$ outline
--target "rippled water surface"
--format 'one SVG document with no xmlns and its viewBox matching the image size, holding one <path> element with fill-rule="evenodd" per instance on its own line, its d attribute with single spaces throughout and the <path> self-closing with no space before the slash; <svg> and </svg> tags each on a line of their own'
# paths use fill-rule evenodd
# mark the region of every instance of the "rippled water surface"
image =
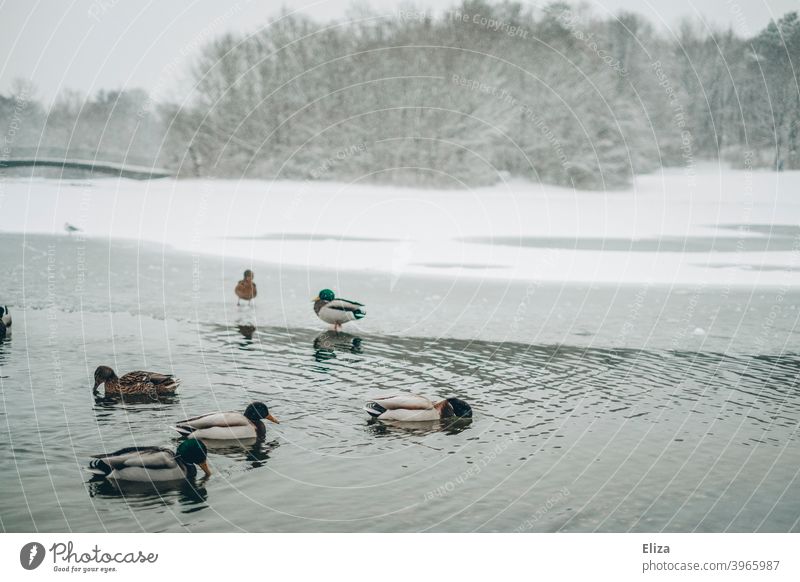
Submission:
<svg viewBox="0 0 800 582">
<path fill-rule="evenodd" d="M 15 318 L 11 337 L 0 344 L 2 454 L 0 458 L 0 516 L 4 531 L 663 531 L 800 531 L 800 482 L 797 306 L 800 295 L 785 289 L 767 290 L 551 287 L 437 279 L 394 279 L 383 275 L 285 271 L 254 265 L 261 295 L 255 308 L 237 308 L 230 295 L 242 265 L 129 243 L 0 235 L 0 282 Z M 172 489 L 117 488 L 90 480 L 84 468 L 91 454 L 134 444 L 176 446 L 175 420 L 212 410 L 241 409 L 251 400 L 265 400 L 282 424 L 269 426 L 265 440 L 211 447 L 212 478 Z M 368 395 L 412 390 L 435 398 L 457 395 L 473 404 L 473 422 L 396 425 L 370 422 L 360 408 Z M 100 363 L 122 372 L 140 368 L 176 373 L 184 382 L 170 401 L 125 404 L 91 397 L 91 374 Z M 311 313 L 310 296 L 327 285 L 368 304 L 368 318 L 340 335 L 327 330 Z"/>
</svg>

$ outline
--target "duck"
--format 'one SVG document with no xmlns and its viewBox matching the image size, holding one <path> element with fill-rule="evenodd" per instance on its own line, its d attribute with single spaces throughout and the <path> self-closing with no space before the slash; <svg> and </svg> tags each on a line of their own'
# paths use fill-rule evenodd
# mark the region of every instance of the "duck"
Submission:
<svg viewBox="0 0 800 582">
<path fill-rule="evenodd" d="M 105 396 L 134 395 L 145 395 L 154 396 L 174 394 L 181 381 L 172 375 L 143 371 L 132 371 L 119 378 L 111 367 L 100 365 L 94 372 L 95 383 L 93 389 L 93 393 L 97 394 L 99 385 L 104 385 Z"/>
<path fill-rule="evenodd" d="M 408 422 L 437 420 L 444 418 L 472 418 L 472 409 L 468 403 L 457 398 L 448 398 L 435 403 L 426 397 L 413 394 L 399 394 L 401 395 L 384 396 L 373 398 L 365 404 L 364 410 L 375 419 Z"/>
<path fill-rule="evenodd" d="M 243 272 L 243 279 L 238 282 L 235 288 L 235 293 L 237 296 L 237 305 L 240 305 L 240 301 L 244 300 L 250 303 L 254 300 L 257 295 L 257 289 L 256 285 L 253 281 L 254 277 L 253 271 L 248 269 Z"/>
<path fill-rule="evenodd" d="M 95 475 L 113 481 L 154 482 L 174 481 L 192 479 L 198 474 L 195 465 L 200 467 L 206 476 L 211 476 L 211 471 L 207 463 L 207 446 L 201 441 L 193 439 L 181 442 L 174 452 L 166 448 L 154 446 L 132 447 L 123 448 L 111 453 L 95 455 L 89 465 L 89 471 Z"/>
<path fill-rule="evenodd" d="M 328 289 L 324 289 L 319 292 L 318 296 L 314 298 L 314 311 L 322 321 L 333 325 L 336 331 L 340 330 L 343 323 L 361 319 L 366 316 L 366 310 L 364 304 L 358 302 L 335 297 L 334 291 Z"/>
<path fill-rule="evenodd" d="M 263 420 L 268 420 L 279 425 L 278 420 L 269 411 L 267 405 L 262 402 L 253 402 L 246 407 L 244 413 L 234 412 L 215 412 L 177 422 L 174 428 L 182 435 L 191 439 L 223 440 L 232 439 L 238 440 L 264 437 L 266 430 Z"/>
<path fill-rule="evenodd" d="M 11 328 L 12 324 L 12 319 L 9 310 L 7 306 L 3 305 L 4 306 L 0 306 L 0 322 L 7 328 Z"/>
</svg>

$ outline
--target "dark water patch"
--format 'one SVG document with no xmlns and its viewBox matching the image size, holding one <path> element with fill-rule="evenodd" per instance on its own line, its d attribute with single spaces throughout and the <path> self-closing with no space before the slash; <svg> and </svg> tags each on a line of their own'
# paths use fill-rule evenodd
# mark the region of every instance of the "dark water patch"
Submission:
<svg viewBox="0 0 800 582">
<path fill-rule="evenodd" d="M 490 264 L 472 263 L 470 264 L 458 263 L 430 262 L 428 263 L 414 263 L 415 266 L 419 266 L 440 269 L 472 269 L 476 270 L 499 269 L 508 268 L 503 265 Z"/>
<path fill-rule="evenodd" d="M 466 237 L 459 240 L 470 243 L 513 247 L 620 252 L 654 252 L 699 253 L 717 252 L 724 253 L 753 252 L 775 252 L 790 251 L 796 248 L 796 238 L 790 236 L 752 237 L 710 236 L 664 236 L 656 238 L 627 239 L 621 238 L 578 237 Z"/>
<path fill-rule="evenodd" d="M 754 223 L 724 224 L 708 225 L 723 230 L 734 230 L 743 233 L 755 233 L 767 236 L 773 236 L 795 238 L 800 237 L 800 226 L 788 224 L 758 224 Z"/>
<path fill-rule="evenodd" d="M 800 266 L 784 265 L 745 264 L 715 263 L 709 264 L 704 263 L 695 266 L 720 269 L 728 269 L 745 270 L 765 272 L 800 272 Z"/>
<path fill-rule="evenodd" d="M 270 233 L 268 234 L 249 236 L 227 236 L 226 239 L 231 240 L 292 241 L 327 242 L 399 242 L 398 239 L 385 238 L 361 237 L 333 234 L 311 233 Z"/>
</svg>

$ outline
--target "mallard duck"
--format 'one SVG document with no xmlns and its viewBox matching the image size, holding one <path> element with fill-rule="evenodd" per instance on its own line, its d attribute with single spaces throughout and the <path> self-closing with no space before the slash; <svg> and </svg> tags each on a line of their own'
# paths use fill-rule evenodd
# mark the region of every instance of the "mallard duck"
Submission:
<svg viewBox="0 0 800 582">
<path fill-rule="evenodd" d="M 366 403 L 364 408 L 369 415 L 380 420 L 390 420 L 407 422 L 420 421 L 428 421 L 451 417 L 466 418 L 472 418 L 472 410 L 469 404 L 457 398 L 449 398 L 435 403 L 422 396 L 410 394 L 403 394 L 374 398 Z"/>
<path fill-rule="evenodd" d="M 191 439 L 223 440 L 228 439 L 245 439 L 264 436 L 266 429 L 262 420 L 268 420 L 276 424 L 280 422 L 269 412 L 267 405 L 262 402 L 255 402 L 248 405 L 243 413 L 235 412 L 216 412 L 180 421 L 176 424 L 175 429 L 183 435 Z"/>
<path fill-rule="evenodd" d="M 343 323 L 363 318 L 366 314 L 365 306 L 357 302 L 339 298 L 337 299 L 333 291 L 329 289 L 322 289 L 314 300 L 314 310 L 320 319 L 329 324 L 333 324 L 335 330 L 339 330 Z"/>
<path fill-rule="evenodd" d="M 130 395 L 148 395 L 153 396 L 173 394 L 180 384 L 180 380 L 171 375 L 144 371 L 136 371 L 128 373 L 119 378 L 111 367 L 105 366 L 99 366 L 94 373 L 95 383 L 92 392 L 97 393 L 99 385 L 104 385 L 105 396 Z"/>
<path fill-rule="evenodd" d="M 207 448 L 201 441 L 193 439 L 181 442 L 174 453 L 168 449 L 154 446 L 134 447 L 124 448 L 109 454 L 94 455 L 89 467 L 90 471 L 98 476 L 102 476 L 109 480 L 124 481 L 153 482 L 175 481 L 194 478 L 197 473 L 196 464 L 209 476 L 211 472 L 207 464 Z"/>
<path fill-rule="evenodd" d="M 241 300 L 245 300 L 251 302 L 257 295 L 257 289 L 256 285 L 253 281 L 254 275 L 250 269 L 244 271 L 243 279 L 238 282 L 235 288 L 235 293 L 237 296 L 237 305 L 239 305 Z"/>
<path fill-rule="evenodd" d="M 9 311 L 7 306 L 0 306 L 0 322 L 7 328 L 11 328 L 12 324 L 12 319 Z"/>
</svg>

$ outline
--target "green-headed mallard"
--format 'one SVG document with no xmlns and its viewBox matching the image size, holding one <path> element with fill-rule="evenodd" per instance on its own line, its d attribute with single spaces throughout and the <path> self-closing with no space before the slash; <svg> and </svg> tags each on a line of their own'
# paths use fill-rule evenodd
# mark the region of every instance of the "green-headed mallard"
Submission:
<svg viewBox="0 0 800 582">
<path fill-rule="evenodd" d="M 329 289 L 322 289 L 314 300 L 314 310 L 320 319 L 327 323 L 334 325 L 334 329 L 339 330 L 343 323 L 363 318 L 366 314 L 365 306 L 357 302 L 339 298 L 337 299 L 333 291 Z"/>
<path fill-rule="evenodd" d="M 380 420 L 390 420 L 407 422 L 418 421 L 428 421 L 451 417 L 466 418 L 472 418 L 472 410 L 469 404 L 457 398 L 449 398 L 435 403 L 422 396 L 410 394 L 404 394 L 381 397 L 376 397 L 366 403 L 364 408 L 369 415 Z"/>
<path fill-rule="evenodd" d="M 238 282 L 235 288 L 235 293 L 237 296 L 237 306 L 240 302 L 241 299 L 250 302 L 257 297 L 257 289 L 256 285 L 253 281 L 254 275 L 250 269 L 244 271 L 243 279 Z"/>
<path fill-rule="evenodd" d="M 173 394 L 180 384 L 180 380 L 171 375 L 144 371 L 136 371 L 125 374 L 121 378 L 117 376 L 113 369 L 107 366 L 99 366 L 94 373 L 95 382 L 93 392 L 97 392 L 100 385 L 104 385 L 105 396 L 145 395 L 154 396 Z"/>
<path fill-rule="evenodd" d="M 269 411 L 267 405 L 262 402 L 255 402 L 248 405 L 243 413 L 235 412 L 216 412 L 180 421 L 175 426 L 177 431 L 191 439 L 197 438 L 210 440 L 245 439 L 263 436 L 267 432 L 262 420 L 268 420 L 275 423 L 280 423 Z"/>
<path fill-rule="evenodd" d="M 114 481 L 159 482 L 193 479 L 197 473 L 196 464 L 208 475 L 212 474 L 207 464 L 207 448 L 201 441 L 193 439 L 180 443 L 174 453 L 168 449 L 154 446 L 134 447 L 124 448 L 109 454 L 94 455 L 89 467 L 90 471 L 96 475 Z"/>
</svg>

